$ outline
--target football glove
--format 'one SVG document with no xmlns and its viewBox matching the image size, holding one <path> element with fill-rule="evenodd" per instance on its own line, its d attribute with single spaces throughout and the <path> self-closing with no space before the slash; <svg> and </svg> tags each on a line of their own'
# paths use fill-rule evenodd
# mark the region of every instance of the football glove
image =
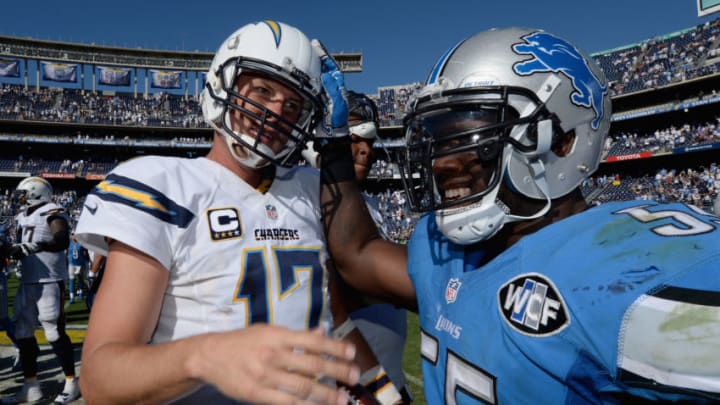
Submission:
<svg viewBox="0 0 720 405">
<path fill-rule="evenodd" d="M 325 115 L 323 121 L 318 127 L 316 131 L 315 136 L 319 138 L 331 138 L 344 137 L 349 135 L 348 124 L 348 106 L 346 90 L 344 82 L 344 75 L 340 70 L 336 62 L 327 51 L 320 41 L 314 38 L 311 42 L 321 60 L 321 79 L 324 91 L 325 109 Z"/>
<path fill-rule="evenodd" d="M 9 252 L 9 256 L 11 259 L 18 260 L 31 255 L 39 251 L 39 244 L 32 242 L 26 242 L 14 244 L 10 247 Z"/>
</svg>

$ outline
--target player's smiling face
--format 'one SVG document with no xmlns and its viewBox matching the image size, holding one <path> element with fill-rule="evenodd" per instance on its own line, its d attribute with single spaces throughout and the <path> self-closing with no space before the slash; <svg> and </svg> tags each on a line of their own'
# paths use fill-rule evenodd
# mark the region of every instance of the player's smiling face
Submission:
<svg viewBox="0 0 720 405">
<path fill-rule="evenodd" d="M 444 204 L 486 191 L 497 168 L 497 160 L 500 154 L 489 161 L 481 159 L 478 153 L 478 143 L 482 143 L 480 133 L 466 136 L 450 136 L 445 140 L 435 143 L 435 149 L 437 157 L 433 159 L 432 168 L 437 187 Z M 444 128 L 451 135 L 474 129 L 479 129 L 493 123 L 489 121 L 475 120 L 453 121 L 450 128 Z M 443 134 L 437 133 L 433 135 L 437 139 L 443 139 Z"/>
<path fill-rule="evenodd" d="M 235 100 L 242 106 L 260 118 L 255 118 L 236 110 L 231 113 L 233 130 L 255 138 L 260 137 L 259 141 L 268 146 L 276 153 L 282 150 L 287 143 L 288 139 L 285 133 L 291 130 L 288 125 L 281 122 L 277 116 L 281 117 L 290 122 L 296 123 L 303 112 L 303 100 L 297 93 L 284 85 L 274 80 L 260 76 L 245 74 L 238 77 L 237 89 L 239 94 L 262 106 L 262 108 L 251 103 Z M 276 125 L 264 125 L 262 119 Z"/>
</svg>

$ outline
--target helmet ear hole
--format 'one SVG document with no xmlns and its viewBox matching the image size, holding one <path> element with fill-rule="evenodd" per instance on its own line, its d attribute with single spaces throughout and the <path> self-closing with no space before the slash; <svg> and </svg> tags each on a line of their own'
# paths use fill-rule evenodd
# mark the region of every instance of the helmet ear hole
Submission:
<svg viewBox="0 0 720 405">
<path fill-rule="evenodd" d="M 551 150 L 559 157 L 564 157 L 568 155 L 571 151 L 576 138 L 575 131 L 571 130 L 562 136 L 557 137 L 558 139 L 553 141 L 553 145 Z"/>
</svg>

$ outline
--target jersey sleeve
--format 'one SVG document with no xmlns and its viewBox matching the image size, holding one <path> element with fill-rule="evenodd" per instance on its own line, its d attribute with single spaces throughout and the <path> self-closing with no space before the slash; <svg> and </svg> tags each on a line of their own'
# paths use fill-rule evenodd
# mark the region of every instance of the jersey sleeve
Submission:
<svg viewBox="0 0 720 405">
<path fill-rule="evenodd" d="M 170 182 L 173 171 L 168 165 L 171 161 L 150 157 L 145 157 L 129 161 L 119 166 L 92 190 L 86 199 L 76 230 L 76 238 L 87 248 L 103 255 L 108 253 L 108 240 L 119 241 L 156 259 L 169 270 L 172 264 L 174 240 L 179 228 L 185 228 L 194 217 L 192 213 L 176 201 L 178 192 L 183 187 L 178 187 Z"/>
</svg>

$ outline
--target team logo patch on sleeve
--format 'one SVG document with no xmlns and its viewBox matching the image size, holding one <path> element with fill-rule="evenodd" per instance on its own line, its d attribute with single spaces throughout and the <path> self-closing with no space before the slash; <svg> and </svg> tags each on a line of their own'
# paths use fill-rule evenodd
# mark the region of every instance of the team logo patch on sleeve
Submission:
<svg viewBox="0 0 720 405">
<path fill-rule="evenodd" d="M 159 191 L 138 181 L 122 176 L 115 174 L 110 174 L 92 190 L 91 194 L 95 195 L 101 199 L 129 206 L 149 214 L 161 220 L 178 226 L 181 228 L 186 228 L 195 216 L 192 212 L 176 203 Z"/>
<path fill-rule="evenodd" d="M 215 241 L 238 238 L 243 236 L 243 230 L 239 215 L 235 208 L 220 208 L 218 209 L 209 209 L 207 212 L 207 216 L 211 239 Z"/>
<path fill-rule="evenodd" d="M 551 281 L 542 275 L 535 273 L 528 273 L 517 276 L 502 286 L 498 292 L 498 307 L 505 320 L 512 328 L 525 335 L 542 336 L 549 336 L 560 332 L 570 324 L 570 320 L 564 300 Z"/>
</svg>

